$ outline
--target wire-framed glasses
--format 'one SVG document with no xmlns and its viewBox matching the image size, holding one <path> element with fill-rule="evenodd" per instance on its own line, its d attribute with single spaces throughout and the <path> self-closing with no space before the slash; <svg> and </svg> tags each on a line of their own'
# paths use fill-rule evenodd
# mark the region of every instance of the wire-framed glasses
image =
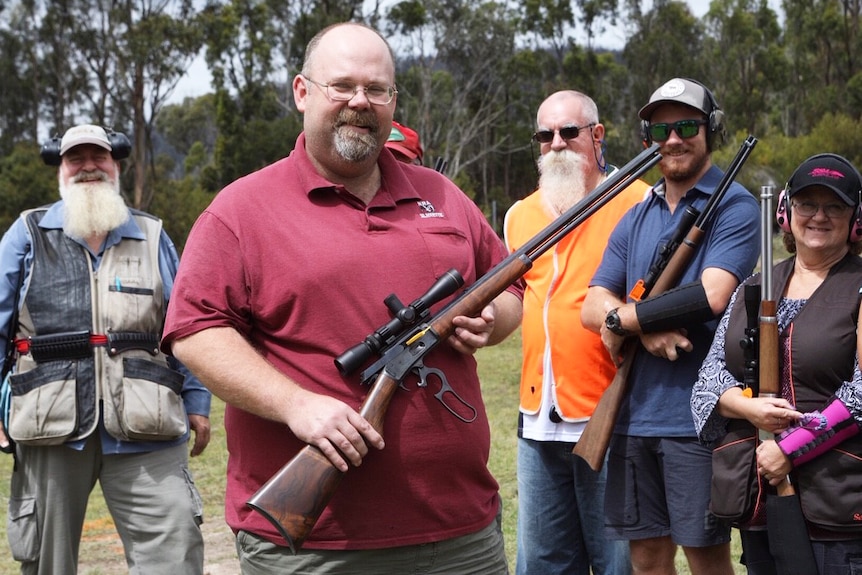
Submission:
<svg viewBox="0 0 862 575">
<path fill-rule="evenodd" d="M 558 130 L 539 130 L 533 134 L 533 139 L 540 144 L 552 143 L 555 133 L 558 132 L 563 140 L 568 141 L 577 138 L 579 135 L 581 130 L 595 126 L 595 123 L 591 123 L 584 126 L 576 126 L 572 125 L 563 127 Z"/>
<path fill-rule="evenodd" d="M 304 76 L 306 80 L 322 88 L 330 100 L 335 101 L 350 101 L 359 91 L 363 91 L 368 101 L 372 104 L 381 105 L 385 105 L 389 104 L 397 93 L 397 89 L 393 86 L 372 84 L 368 86 L 363 86 L 345 81 L 341 81 L 326 83 L 321 83 Z"/>
<path fill-rule="evenodd" d="M 845 204 L 835 203 L 821 204 L 805 201 L 803 202 L 791 202 L 794 212 L 803 217 L 813 217 L 816 213 L 822 209 L 825 215 L 830 218 L 839 218 L 845 214 L 850 207 Z"/>
</svg>

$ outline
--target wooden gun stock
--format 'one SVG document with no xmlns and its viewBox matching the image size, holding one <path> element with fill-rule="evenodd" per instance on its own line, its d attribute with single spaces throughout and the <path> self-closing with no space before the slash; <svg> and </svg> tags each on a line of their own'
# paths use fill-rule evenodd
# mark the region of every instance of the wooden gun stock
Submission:
<svg viewBox="0 0 862 575">
<path fill-rule="evenodd" d="M 570 209 L 519 249 L 508 256 L 425 324 L 408 333 L 402 343 L 386 351 L 387 360 L 374 381 L 359 413 L 382 435 L 385 415 L 390 402 L 401 382 L 436 345 L 454 332 L 453 318 L 460 316 L 474 316 L 528 271 L 537 257 L 553 246 L 596 211 L 659 161 L 658 146 L 654 145 L 609 177 L 589 195 Z M 248 505 L 268 519 L 286 540 L 294 554 L 299 550 L 334 494 L 343 476 L 317 447 L 306 446 L 248 500 Z"/>
<path fill-rule="evenodd" d="M 627 341 L 625 345 L 622 363 L 618 366 L 613 380 L 603 393 L 580 438 L 573 449 L 573 453 L 584 459 L 591 468 L 597 472 L 601 470 L 617 418 L 620 407 L 627 391 L 627 383 L 628 377 L 637 347 L 637 341 Z"/>
<path fill-rule="evenodd" d="M 593 470 L 598 471 L 602 468 L 621 404 L 627 392 L 627 381 L 639 342 L 630 340 L 625 345 L 624 356 L 611 383 L 603 393 L 572 452 L 585 460 Z M 692 259 L 705 233 L 706 226 L 716 211 L 717 207 L 742 165 L 747 159 L 757 142 L 756 138 L 749 136 L 745 141 L 713 193 L 705 208 L 669 259 L 649 293 L 644 293 L 643 297 L 658 295 L 676 286 Z"/>
<path fill-rule="evenodd" d="M 264 485 L 255 494 L 247 504 L 268 519 L 286 540 L 293 554 L 299 550 L 333 496 L 345 473 L 337 469 L 317 447 L 308 444 Z M 384 417 L 391 400 L 400 383 L 388 375 L 384 369 L 374 383 L 359 412 L 382 435 Z"/>
</svg>

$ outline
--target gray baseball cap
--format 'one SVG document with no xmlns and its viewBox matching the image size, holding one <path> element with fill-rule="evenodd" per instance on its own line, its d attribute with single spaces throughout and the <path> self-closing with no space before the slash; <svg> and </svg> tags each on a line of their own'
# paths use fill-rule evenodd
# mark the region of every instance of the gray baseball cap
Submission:
<svg viewBox="0 0 862 575">
<path fill-rule="evenodd" d="M 700 84 L 684 78 L 673 78 L 665 83 L 652 94 L 648 103 L 639 110 L 639 117 L 643 120 L 649 120 L 656 108 L 665 103 L 672 102 L 680 103 L 689 106 L 698 110 L 708 117 L 715 107 L 707 90 Z"/>
</svg>

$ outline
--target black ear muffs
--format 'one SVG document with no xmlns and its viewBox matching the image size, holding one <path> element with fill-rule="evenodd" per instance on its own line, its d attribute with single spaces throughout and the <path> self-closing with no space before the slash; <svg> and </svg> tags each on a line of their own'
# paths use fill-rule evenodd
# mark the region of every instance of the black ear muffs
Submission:
<svg viewBox="0 0 862 575">
<path fill-rule="evenodd" d="M 132 147 L 131 142 L 125 134 L 104 128 L 112 148 L 111 153 L 112 158 L 118 161 L 129 157 Z M 45 164 L 51 166 L 59 166 L 61 163 L 61 157 L 60 152 L 62 139 L 58 136 L 54 136 L 42 144 L 40 151 L 40 156 Z"/>
<path fill-rule="evenodd" d="M 790 217 L 791 213 L 789 203 L 788 191 L 792 188 L 792 183 L 797 174 L 798 168 L 791 176 L 784 188 L 779 194 L 777 202 L 776 213 L 776 222 L 782 231 L 791 233 L 790 222 Z M 857 198 L 857 205 L 850 223 L 848 235 L 848 241 L 853 243 L 862 241 L 862 189 L 856 190 Z M 828 157 L 833 158 L 847 166 L 854 174 L 857 178 L 857 182 L 862 183 L 862 176 L 856 168 L 845 159 L 839 155 L 828 153 L 824 153 L 813 156 L 808 160 L 820 157 Z"/>
</svg>

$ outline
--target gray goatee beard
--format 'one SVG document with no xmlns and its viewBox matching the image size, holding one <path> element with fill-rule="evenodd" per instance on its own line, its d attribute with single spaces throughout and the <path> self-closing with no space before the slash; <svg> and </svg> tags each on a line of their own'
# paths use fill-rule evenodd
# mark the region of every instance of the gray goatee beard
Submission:
<svg viewBox="0 0 862 575">
<path fill-rule="evenodd" d="M 354 112 L 349 109 L 341 113 L 337 119 L 337 125 L 334 136 L 334 146 L 339 156 L 350 162 L 361 162 L 377 154 L 379 150 L 379 144 L 377 140 L 377 118 L 371 112 Z M 351 130 L 344 127 L 351 124 L 370 126 L 372 131 L 363 135 Z"/>
<path fill-rule="evenodd" d="M 586 196 L 586 177 L 584 167 L 585 160 L 580 154 L 568 149 L 560 151 L 550 151 L 539 158 L 538 165 L 540 174 L 539 185 L 543 205 L 551 217 L 556 218 L 573 206 Z"/>
<path fill-rule="evenodd" d="M 119 192 L 119 180 L 111 181 L 106 173 L 98 170 L 99 181 L 80 181 L 87 178 L 92 178 L 94 172 L 80 173 L 75 176 L 66 184 L 60 181 L 60 194 L 65 203 L 64 232 L 71 237 L 82 239 L 105 234 L 117 228 L 129 219 L 129 211 Z"/>
</svg>

